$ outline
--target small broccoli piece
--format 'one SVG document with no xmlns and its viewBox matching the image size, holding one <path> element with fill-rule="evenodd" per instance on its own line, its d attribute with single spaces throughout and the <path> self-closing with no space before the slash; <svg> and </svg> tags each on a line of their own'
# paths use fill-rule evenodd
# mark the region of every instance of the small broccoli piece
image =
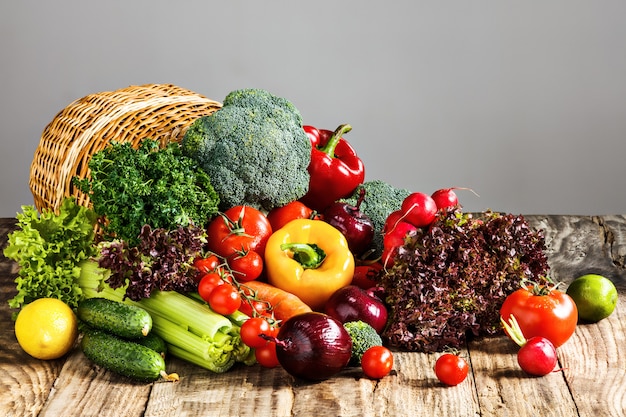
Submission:
<svg viewBox="0 0 626 417">
<path fill-rule="evenodd" d="M 300 198 L 308 191 L 310 177 L 307 170 L 311 156 L 311 142 L 303 130 L 301 115 L 292 103 L 287 100 L 260 89 L 244 89 L 231 92 L 225 98 L 222 108 L 210 115 L 202 117 L 192 123 L 182 141 L 183 152 L 197 161 L 210 177 L 212 185 L 220 197 L 220 209 L 225 209 L 238 205 L 247 205 L 267 211 Z"/>
<path fill-rule="evenodd" d="M 344 327 L 350 336 L 352 341 L 352 353 L 350 361 L 350 365 L 359 365 L 363 355 L 371 346 L 382 346 L 382 340 L 380 336 L 372 326 L 365 322 L 360 320 L 343 323 Z"/>
<path fill-rule="evenodd" d="M 365 196 L 359 210 L 369 217 L 374 226 L 374 238 L 370 248 L 374 252 L 367 258 L 375 258 L 382 255 L 383 247 L 383 236 L 382 232 L 386 219 L 392 212 L 400 209 L 403 201 L 412 192 L 406 189 L 397 188 L 382 180 L 373 180 L 367 181 L 357 187 L 351 197 L 341 200 L 355 206 L 358 199 L 362 188 L 365 188 Z"/>
</svg>

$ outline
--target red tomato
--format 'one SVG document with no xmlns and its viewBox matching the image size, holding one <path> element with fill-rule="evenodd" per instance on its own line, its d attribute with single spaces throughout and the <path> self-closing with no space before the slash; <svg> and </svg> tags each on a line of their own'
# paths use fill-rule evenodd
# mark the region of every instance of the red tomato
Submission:
<svg viewBox="0 0 626 417">
<path fill-rule="evenodd" d="M 266 244 L 269 237 L 272 233 L 272 228 L 268 219 L 262 212 L 254 208 L 247 206 L 235 206 L 213 219 L 209 224 L 207 228 L 207 248 L 218 255 L 227 258 L 241 251 L 255 251 L 262 255 L 264 254 Z"/>
<path fill-rule="evenodd" d="M 279 366 L 280 364 L 277 357 L 276 350 L 276 346 L 275 342 L 268 342 L 265 346 L 255 349 L 255 357 L 257 362 L 262 366 L 268 368 L 273 368 Z"/>
<path fill-rule="evenodd" d="M 225 283 L 220 274 L 214 272 L 206 274 L 201 278 L 199 282 L 197 291 L 200 296 L 205 302 L 209 302 L 209 297 L 212 292 L 216 287 Z"/>
<path fill-rule="evenodd" d="M 238 290 L 233 285 L 225 283 L 214 288 L 209 295 L 208 303 L 211 309 L 215 312 L 224 315 L 229 315 L 235 313 L 240 307 L 242 302 Z"/>
<path fill-rule="evenodd" d="M 254 317 L 258 316 L 269 317 L 271 316 L 271 311 L 269 303 L 259 300 L 252 299 L 245 296 L 246 295 L 241 295 L 242 301 L 239 311 L 240 311 L 250 317 Z"/>
<path fill-rule="evenodd" d="M 366 376 L 372 379 L 380 379 L 389 374 L 393 366 L 393 354 L 388 348 L 381 346 L 374 346 L 366 350 L 361 359 L 361 366 Z"/>
<path fill-rule="evenodd" d="M 355 271 L 352 279 L 351 284 L 359 287 L 365 289 L 373 288 L 377 283 L 374 279 L 383 266 L 381 262 L 377 262 L 372 264 L 366 265 L 360 265 L 355 267 Z"/>
<path fill-rule="evenodd" d="M 552 287 L 542 286 L 530 286 L 515 291 L 506 298 L 500 310 L 501 317 L 508 323 L 512 314 L 517 321 L 524 337 L 528 339 L 538 336 L 548 339 L 555 347 L 559 347 L 571 337 L 575 330 L 578 319 L 578 311 L 575 303 L 569 295 Z"/>
<path fill-rule="evenodd" d="M 199 258 L 194 261 L 193 265 L 200 273 L 205 274 L 214 271 L 220 264 L 219 258 L 215 255 L 210 255 L 205 258 Z"/>
<path fill-rule="evenodd" d="M 241 326 L 240 331 L 241 340 L 250 348 L 263 348 L 269 341 L 261 336 L 262 335 L 269 337 L 275 337 L 278 332 L 278 328 L 271 325 L 264 317 L 252 317 L 244 322 Z"/>
<path fill-rule="evenodd" d="M 418 227 L 421 227 L 429 225 L 434 221 L 438 209 L 435 200 L 429 195 L 419 192 L 414 192 L 405 198 L 402 203 L 401 210 L 404 215 L 404 220 Z"/>
<path fill-rule="evenodd" d="M 240 282 L 245 282 L 257 279 L 261 274 L 263 270 L 263 259 L 259 253 L 255 251 L 250 250 L 237 254 L 230 258 L 229 257 L 228 263 L 236 280 Z"/>
<path fill-rule="evenodd" d="M 274 208 L 268 213 L 267 217 L 274 231 L 279 229 L 292 220 L 297 219 L 310 219 L 314 211 L 300 201 L 294 201 L 284 206 Z"/>
<path fill-rule="evenodd" d="M 465 359 L 457 355 L 450 353 L 445 353 L 437 359 L 434 368 L 435 373 L 438 379 L 443 383 L 450 386 L 454 386 L 464 381 L 467 376 L 469 371 L 469 367 Z"/>
</svg>

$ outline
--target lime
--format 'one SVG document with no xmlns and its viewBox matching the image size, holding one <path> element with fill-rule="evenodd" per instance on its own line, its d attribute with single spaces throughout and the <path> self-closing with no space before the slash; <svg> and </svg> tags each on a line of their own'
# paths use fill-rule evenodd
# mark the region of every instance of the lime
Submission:
<svg viewBox="0 0 626 417">
<path fill-rule="evenodd" d="M 611 315 L 615 308 L 617 303 L 618 295 L 615 285 L 608 279 L 600 275 L 594 274 L 586 274 L 575 279 L 569 286 L 566 292 L 575 302 L 578 310 L 579 320 L 587 322 L 597 322 Z"/>
<path fill-rule="evenodd" d="M 38 359 L 56 359 L 68 353 L 73 347 L 78 334 L 77 320 L 72 309 L 62 301 L 54 298 L 40 298 L 24 306 L 18 315 L 15 324 L 15 334 L 19 344 L 25 352 Z"/>
</svg>

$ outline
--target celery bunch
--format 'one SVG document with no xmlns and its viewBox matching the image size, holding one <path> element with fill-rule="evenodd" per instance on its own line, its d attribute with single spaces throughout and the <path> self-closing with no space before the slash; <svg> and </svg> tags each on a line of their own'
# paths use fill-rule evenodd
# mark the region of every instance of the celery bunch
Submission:
<svg viewBox="0 0 626 417">
<path fill-rule="evenodd" d="M 238 312 L 231 316 L 227 317 L 214 312 L 203 302 L 192 296 L 188 296 L 174 291 L 165 291 L 155 290 L 150 297 L 135 301 L 125 298 L 125 287 L 113 289 L 105 281 L 108 275 L 108 270 L 99 267 L 96 261 L 88 260 L 81 263 L 81 272 L 78 282 L 86 298 L 101 297 L 141 307 L 151 314 L 153 321 L 152 331 L 167 343 L 169 354 L 217 373 L 225 372 L 238 362 L 246 364 L 255 363 L 254 352 L 242 342 L 239 333 L 243 313 Z"/>
</svg>

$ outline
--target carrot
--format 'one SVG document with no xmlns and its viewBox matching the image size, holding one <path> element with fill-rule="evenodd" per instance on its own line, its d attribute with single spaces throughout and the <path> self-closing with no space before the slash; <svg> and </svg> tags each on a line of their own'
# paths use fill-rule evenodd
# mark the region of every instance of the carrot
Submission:
<svg viewBox="0 0 626 417">
<path fill-rule="evenodd" d="M 250 295 L 254 295 L 256 299 L 260 300 L 269 304 L 276 319 L 283 322 L 292 317 L 299 314 L 312 311 L 310 307 L 294 294 L 278 288 L 270 284 L 258 281 L 249 281 L 241 284 L 244 289 L 250 291 Z"/>
</svg>

